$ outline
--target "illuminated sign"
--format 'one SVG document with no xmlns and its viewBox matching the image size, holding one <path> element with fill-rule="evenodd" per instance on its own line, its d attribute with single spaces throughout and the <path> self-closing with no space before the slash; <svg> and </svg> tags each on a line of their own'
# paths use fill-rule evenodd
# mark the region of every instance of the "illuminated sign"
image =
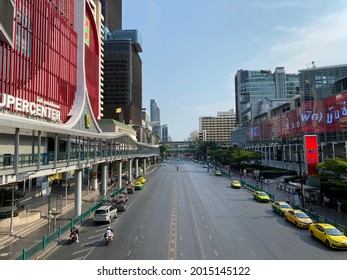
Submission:
<svg viewBox="0 0 347 280">
<path fill-rule="evenodd" d="M 317 174 L 316 166 L 319 161 L 318 152 L 318 147 L 317 136 L 315 135 L 305 135 L 304 137 L 305 151 L 306 159 L 306 163 L 308 175 Z"/>
<path fill-rule="evenodd" d="M 86 114 L 85 117 L 85 128 L 88 128 L 88 130 L 91 126 L 91 116 L 88 114 Z"/>
<path fill-rule="evenodd" d="M 90 22 L 88 18 L 86 17 L 85 16 L 84 32 L 84 38 L 85 44 L 89 46 L 90 44 Z"/>
<path fill-rule="evenodd" d="M 2 96 L 2 101 L 0 104 L 0 108 L 4 108 L 18 112 L 20 112 L 34 116 L 43 118 L 48 119 L 54 121 L 61 122 L 60 106 L 52 102 L 46 101 L 41 98 L 37 98 L 36 102 L 30 102 L 26 100 L 3 93 Z"/>
</svg>

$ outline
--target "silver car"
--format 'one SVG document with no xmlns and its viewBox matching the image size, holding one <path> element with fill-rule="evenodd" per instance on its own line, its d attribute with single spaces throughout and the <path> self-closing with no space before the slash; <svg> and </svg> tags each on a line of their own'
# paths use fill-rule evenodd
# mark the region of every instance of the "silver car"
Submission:
<svg viewBox="0 0 347 280">
<path fill-rule="evenodd" d="M 97 209 L 94 214 L 94 222 L 95 224 L 102 223 L 106 222 L 111 223 L 112 219 L 117 217 L 117 208 L 114 207 L 110 205 L 105 205 L 107 206 L 102 206 Z"/>
</svg>

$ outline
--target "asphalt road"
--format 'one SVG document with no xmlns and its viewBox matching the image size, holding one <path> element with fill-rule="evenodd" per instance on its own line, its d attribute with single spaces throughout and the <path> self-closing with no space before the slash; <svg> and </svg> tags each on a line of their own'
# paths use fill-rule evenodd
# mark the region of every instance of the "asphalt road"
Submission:
<svg viewBox="0 0 347 280">
<path fill-rule="evenodd" d="M 254 200 L 250 191 L 243 189 L 232 189 L 228 178 L 215 176 L 213 172 L 196 163 L 184 161 L 168 161 L 168 166 L 159 166 L 157 170 L 148 176 L 144 189 L 129 195 L 128 209 L 112 222 L 111 226 L 115 232 L 115 239 L 106 247 L 102 237 L 107 225 L 95 226 L 91 220 L 89 224 L 82 228 L 80 242 L 69 245 L 64 241 L 45 257 L 52 260 L 84 259 L 91 260 L 166 260 L 170 259 L 191 260 L 221 260 L 225 259 L 240 260 L 323 260 L 347 259 L 347 251 L 339 251 L 328 249 L 320 241 L 311 238 L 307 230 L 297 228 L 272 211 L 271 203 L 259 203 Z M 179 172 L 175 169 L 179 165 Z"/>
</svg>

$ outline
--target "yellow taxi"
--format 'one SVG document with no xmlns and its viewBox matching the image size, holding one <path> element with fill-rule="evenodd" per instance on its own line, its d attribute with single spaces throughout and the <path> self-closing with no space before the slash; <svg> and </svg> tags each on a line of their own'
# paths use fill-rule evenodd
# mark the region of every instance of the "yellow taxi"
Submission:
<svg viewBox="0 0 347 280">
<path fill-rule="evenodd" d="M 146 181 L 146 178 L 142 176 L 138 177 L 137 181 L 142 183 L 143 185 Z"/>
<path fill-rule="evenodd" d="M 272 204 L 272 208 L 274 212 L 278 213 L 279 215 L 284 216 L 284 213 L 289 210 L 293 210 L 291 206 L 287 203 L 282 201 L 277 201 Z"/>
<path fill-rule="evenodd" d="M 216 176 L 221 176 L 222 174 L 220 170 L 216 170 L 215 173 Z"/>
<path fill-rule="evenodd" d="M 135 190 L 139 190 L 143 189 L 143 183 L 139 181 L 137 181 L 134 185 Z"/>
<path fill-rule="evenodd" d="M 311 237 L 315 237 L 325 243 L 327 247 L 343 249 L 347 249 L 347 237 L 336 228 L 332 225 L 324 223 L 312 223 L 309 227 L 309 231 L 311 235 Z"/>
<path fill-rule="evenodd" d="M 234 188 L 241 188 L 241 183 L 237 180 L 232 180 L 231 183 L 231 187 Z"/>
<path fill-rule="evenodd" d="M 270 197 L 265 192 L 261 191 L 255 191 L 253 194 L 253 198 L 259 202 L 268 202 L 270 201 Z"/>
<path fill-rule="evenodd" d="M 300 210 L 294 210 L 293 209 L 286 211 L 284 214 L 284 218 L 288 221 L 292 223 L 296 226 L 300 228 L 309 228 L 310 224 L 314 223 L 313 222 L 311 218 L 306 214 Z"/>
</svg>

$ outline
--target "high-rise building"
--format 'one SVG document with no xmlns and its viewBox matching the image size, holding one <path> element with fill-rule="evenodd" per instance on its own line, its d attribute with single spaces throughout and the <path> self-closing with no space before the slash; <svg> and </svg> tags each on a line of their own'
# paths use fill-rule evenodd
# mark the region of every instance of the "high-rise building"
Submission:
<svg viewBox="0 0 347 280">
<path fill-rule="evenodd" d="M 160 124 L 160 109 L 157 104 L 155 100 L 156 99 L 151 99 L 150 102 L 150 118 L 151 122 L 159 122 Z"/>
<path fill-rule="evenodd" d="M 110 30 L 121 30 L 122 28 L 122 0 L 101 0 L 102 8 L 102 12 L 104 19 L 104 26 L 105 26 Z"/>
<path fill-rule="evenodd" d="M 233 110 L 225 112 L 217 112 L 217 116 L 207 116 L 199 118 L 199 127 L 201 138 L 200 140 L 205 141 L 211 141 L 219 143 L 223 145 L 230 146 L 230 136 L 232 131 L 236 126 L 236 116 Z"/>
<path fill-rule="evenodd" d="M 253 117 L 252 112 L 252 103 L 266 98 L 269 99 L 278 99 L 291 98 L 298 93 L 299 85 L 299 79 L 298 74 L 286 74 L 284 67 L 277 67 L 274 73 L 269 70 L 238 70 L 235 76 L 235 96 L 236 114 L 238 126 L 242 127 L 247 125 L 251 122 Z"/>
<path fill-rule="evenodd" d="M 169 142 L 168 127 L 168 126 L 169 125 L 165 124 L 163 125 L 162 126 L 162 136 L 161 141 L 164 142 Z"/>
<path fill-rule="evenodd" d="M 142 50 L 141 36 L 137 30 L 115 30 L 107 34 L 105 43 L 104 74 L 104 118 L 111 118 L 128 124 L 141 126 L 142 122 L 141 116 L 142 110 L 142 62 L 139 54 Z"/>
</svg>

